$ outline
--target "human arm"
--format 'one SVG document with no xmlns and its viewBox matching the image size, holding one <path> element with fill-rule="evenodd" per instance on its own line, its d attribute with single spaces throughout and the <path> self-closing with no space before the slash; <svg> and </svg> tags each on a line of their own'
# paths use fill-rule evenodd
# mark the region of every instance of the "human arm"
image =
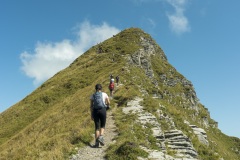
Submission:
<svg viewBox="0 0 240 160">
<path fill-rule="evenodd" d="M 105 100 L 105 103 L 107 107 L 106 108 L 107 110 L 110 109 L 110 101 L 108 95 Z"/>
<path fill-rule="evenodd" d="M 94 100 L 90 99 L 90 108 L 91 118 L 93 121 L 93 101 Z"/>
<path fill-rule="evenodd" d="M 108 96 L 105 101 L 106 103 L 106 105 L 110 105 L 110 101 Z"/>
</svg>

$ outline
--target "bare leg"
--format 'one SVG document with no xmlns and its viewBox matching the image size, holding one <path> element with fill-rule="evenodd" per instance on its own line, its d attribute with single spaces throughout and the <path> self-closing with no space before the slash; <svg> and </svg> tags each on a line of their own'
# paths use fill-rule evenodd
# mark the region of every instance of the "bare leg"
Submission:
<svg viewBox="0 0 240 160">
<path fill-rule="evenodd" d="M 102 135 L 104 135 L 104 130 L 106 129 L 102 128 L 100 130 L 100 135 L 104 136 Z"/>
<path fill-rule="evenodd" d="M 110 96 L 112 99 L 113 95 L 113 91 L 110 91 Z"/>
<path fill-rule="evenodd" d="M 101 128 L 100 131 L 100 135 L 98 140 L 99 142 L 102 146 L 105 145 L 103 136 L 104 132 L 104 128 Z"/>
<path fill-rule="evenodd" d="M 97 140 L 100 135 L 100 134 L 99 130 L 96 130 L 95 133 L 95 139 Z"/>
</svg>

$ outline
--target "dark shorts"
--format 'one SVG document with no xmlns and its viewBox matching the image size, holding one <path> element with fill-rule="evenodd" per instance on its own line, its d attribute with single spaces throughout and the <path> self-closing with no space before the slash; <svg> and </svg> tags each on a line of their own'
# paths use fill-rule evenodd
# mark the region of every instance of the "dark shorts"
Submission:
<svg viewBox="0 0 240 160">
<path fill-rule="evenodd" d="M 106 109 L 105 107 L 101 109 L 94 109 L 93 111 L 93 115 L 95 126 L 95 130 L 99 130 L 101 128 L 105 128 L 106 120 Z"/>
</svg>

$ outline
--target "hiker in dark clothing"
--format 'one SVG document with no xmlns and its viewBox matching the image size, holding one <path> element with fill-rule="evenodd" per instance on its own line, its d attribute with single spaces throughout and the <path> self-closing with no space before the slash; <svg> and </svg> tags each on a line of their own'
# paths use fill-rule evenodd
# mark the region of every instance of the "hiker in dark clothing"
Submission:
<svg viewBox="0 0 240 160">
<path fill-rule="evenodd" d="M 113 75 L 111 73 L 110 78 L 110 83 L 113 78 Z"/>
<path fill-rule="evenodd" d="M 108 95 L 106 93 L 102 92 L 102 88 L 101 84 L 97 84 L 95 87 L 96 91 L 90 98 L 90 103 L 91 117 L 95 124 L 95 143 L 94 147 L 99 147 L 99 143 L 102 145 L 104 145 L 104 141 L 103 137 L 105 128 L 106 120 L 106 110 L 108 106 L 109 108 L 110 102 Z"/>
<path fill-rule="evenodd" d="M 119 76 L 116 76 L 116 81 L 118 87 L 119 79 L 120 79 Z"/>
</svg>

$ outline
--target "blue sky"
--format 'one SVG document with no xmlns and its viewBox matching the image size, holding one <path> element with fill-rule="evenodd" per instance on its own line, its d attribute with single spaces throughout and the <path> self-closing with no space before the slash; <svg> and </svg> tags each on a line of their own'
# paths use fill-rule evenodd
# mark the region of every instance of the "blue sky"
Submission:
<svg viewBox="0 0 240 160">
<path fill-rule="evenodd" d="M 65 68 L 76 58 L 94 45 L 129 27 L 137 27 L 142 29 L 154 38 L 164 51 L 170 63 L 182 74 L 193 83 L 195 90 L 200 101 L 210 112 L 212 118 L 219 123 L 219 128 L 226 134 L 232 136 L 240 137 L 240 128 L 238 123 L 240 120 L 240 111 L 239 107 L 240 93 L 240 69 L 240 53 L 240 22 L 239 20 L 240 12 L 239 8 L 240 4 L 239 0 L 162 0 L 89 0 L 85 1 L 79 0 L 5 0 L 0 1 L 0 50 L 1 54 L 0 63 L 0 113 L 24 98 L 34 90 L 42 83 L 60 70 Z"/>
</svg>

